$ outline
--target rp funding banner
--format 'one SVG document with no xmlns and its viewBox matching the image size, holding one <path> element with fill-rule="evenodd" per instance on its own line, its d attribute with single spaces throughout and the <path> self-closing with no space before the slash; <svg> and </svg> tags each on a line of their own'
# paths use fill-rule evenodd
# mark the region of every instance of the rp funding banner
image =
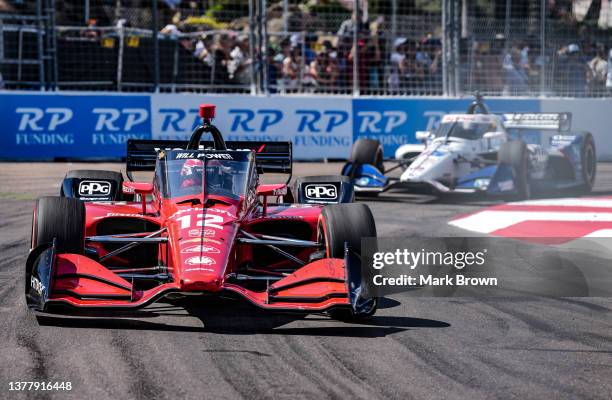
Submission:
<svg viewBox="0 0 612 400">
<path fill-rule="evenodd" d="M 298 97 L 223 96 L 199 95 L 172 95 L 160 94 L 151 96 L 153 137 L 157 139 L 187 139 L 200 121 L 197 108 L 203 103 L 211 103 L 218 106 L 214 122 L 228 140 L 281 141 L 293 141 L 294 159 L 348 158 L 352 143 L 353 135 L 351 112 L 351 99 L 347 98 Z"/>
<path fill-rule="evenodd" d="M 56 93 L 58 94 L 0 94 L 0 118 L 2 122 L 2 144 L 0 154 L 0 159 L 10 159 L 99 158 L 124 158 L 127 139 L 150 139 L 151 126 L 149 97 L 145 95 L 139 96 L 111 96 Z"/>
</svg>

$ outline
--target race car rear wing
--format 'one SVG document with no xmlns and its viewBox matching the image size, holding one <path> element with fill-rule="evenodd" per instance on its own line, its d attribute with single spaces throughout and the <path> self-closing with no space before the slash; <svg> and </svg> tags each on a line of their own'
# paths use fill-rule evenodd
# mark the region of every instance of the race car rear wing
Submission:
<svg viewBox="0 0 612 400">
<path fill-rule="evenodd" d="M 568 112 L 562 112 L 558 113 L 506 113 L 502 114 L 504 118 L 504 125 L 506 129 L 518 129 L 541 130 L 553 130 L 561 132 L 565 132 L 571 130 L 572 114 Z"/>
<path fill-rule="evenodd" d="M 256 154 L 256 165 L 261 173 L 280 173 L 292 175 L 292 142 L 284 142 L 228 141 L 225 142 L 228 149 L 245 149 L 254 150 Z M 148 140 L 130 139 L 127 144 L 126 173 L 131 180 L 131 172 L 136 171 L 154 171 L 158 151 L 163 149 L 167 150 L 176 149 L 185 149 L 188 143 L 187 141 L 171 140 Z M 204 148 L 214 147 L 213 142 L 201 142 L 201 146 Z"/>
</svg>

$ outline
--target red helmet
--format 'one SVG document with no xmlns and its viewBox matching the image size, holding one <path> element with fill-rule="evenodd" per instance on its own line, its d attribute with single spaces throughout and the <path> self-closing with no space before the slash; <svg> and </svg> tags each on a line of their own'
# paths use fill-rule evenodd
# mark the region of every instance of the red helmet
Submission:
<svg viewBox="0 0 612 400">
<path fill-rule="evenodd" d="M 193 159 L 187 159 L 183 165 L 180 175 L 183 177 L 187 177 L 197 173 L 202 174 L 204 166 L 203 160 Z"/>
<path fill-rule="evenodd" d="M 194 159 L 188 159 L 184 163 L 180 173 L 182 180 L 181 187 L 190 187 L 199 184 L 202 180 L 203 171 L 204 167 L 204 163 L 202 160 Z"/>
</svg>

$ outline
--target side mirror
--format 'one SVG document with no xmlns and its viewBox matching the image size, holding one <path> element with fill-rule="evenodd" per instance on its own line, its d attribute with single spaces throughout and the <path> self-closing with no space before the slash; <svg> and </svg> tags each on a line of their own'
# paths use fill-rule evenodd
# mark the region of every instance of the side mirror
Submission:
<svg viewBox="0 0 612 400">
<path fill-rule="evenodd" d="M 415 135 L 416 139 L 420 141 L 424 141 L 428 140 L 431 135 L 431 132 L 429 131 L 416 131 Z"/>
<path fill-rule="evenodd" d="M 135 195 L 133 194 L 140 195 L 140 199 L 142 207 L 142 214 L 145 215 L 146 213 L 146 194 L 149 194 L 153 192 L 153 184 L 146 182 L 127 182 L 123 182 L 122 190 L 124 194 Z"/>
<path fill-rule="evenodd" d="M 122 190 L 124 194 L 149 194 L 153 192 L 153 184 L 146 182 L 127 182 L 123 182 Z"/>
<path fill-rule="evenodd" d="M 263 208 L 262 213 L 265 214 L 267 213 L 268 196 L 283 196 L 287 195 L 287 184 L 265 184 L 263 185 L 259 185 L 256 190 L 256 194 L 264 197 L 263 202 Z"/>
<path fill-rule="evenodd" d="M 504 132 L 498 131 L 496 132 L 488 132 L 483 135 L 483 138 L 488 140 L 493 139 L 500 138 L 504 136 Z"/>
<path fill-rule="evenodd" d="M 269 196 L 282 196 L 287 194 L 287 188 L 286 184 L 264 184 L 258 186 L 256 190 L 256 195 Z"/>
</svg>

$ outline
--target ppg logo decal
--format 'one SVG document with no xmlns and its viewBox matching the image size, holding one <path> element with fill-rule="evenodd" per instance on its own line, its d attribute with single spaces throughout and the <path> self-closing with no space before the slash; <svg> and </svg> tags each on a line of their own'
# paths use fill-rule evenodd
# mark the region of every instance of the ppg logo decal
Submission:
<svg viewBox="0 0 612 400">
<path fill-rule="evenodd" d="M 81 196 L 106 196 L 110 195 L 111 191 L 111 186 L 110 182 L 102 181 L 83 181 L 79 183 L 78 194 Z"/>
<path fill-rule="evenodd" d="M 314 200 L 335 200 L 337 197 L 337 189 L 335 185 L 331 184 L 310 184 L 305 186 L 305 190 L 306 198 Z"/>
</svg>

